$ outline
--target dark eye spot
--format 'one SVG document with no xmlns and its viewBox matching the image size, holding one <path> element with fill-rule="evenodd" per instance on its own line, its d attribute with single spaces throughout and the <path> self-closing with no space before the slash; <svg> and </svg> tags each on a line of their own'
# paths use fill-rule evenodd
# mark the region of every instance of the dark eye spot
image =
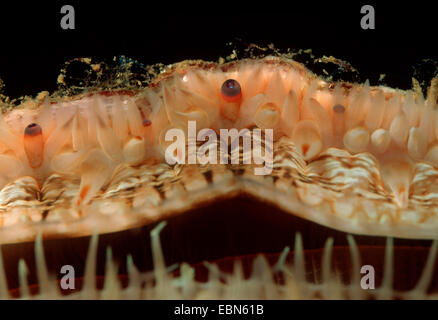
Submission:
<svg viewBox="0 0 438 320">
<path fill-rule="evenodd" d="M 30 136 L 35 136 L 42 133 L 42 129 L 41 126 L 35 123 L 31 123 L 25 128 L 24 133 L 25 135 Z"/>
<path fill-rule="evenodd" d="M 333 106 L 333 111 L 336 113 L 341 114 L 345 112 L 345 107 L 339 104 L 335 104 L 337 105 Z"/>
<path fill-rule="evenodd" d="M 146 119 L 145 119 L 142 121 L 142 125 L 145 127 L 147 127 L 151 125 L 152 123 L 150 120 Z"/>
<path fill-rule="evenodd" d="M 241 94 L 241 89 L 240 85 L 236 80 L 230 79 L 224 82 L 221 89 L 222 94 L 226 97 L 235 97 Z"/>
</svg>

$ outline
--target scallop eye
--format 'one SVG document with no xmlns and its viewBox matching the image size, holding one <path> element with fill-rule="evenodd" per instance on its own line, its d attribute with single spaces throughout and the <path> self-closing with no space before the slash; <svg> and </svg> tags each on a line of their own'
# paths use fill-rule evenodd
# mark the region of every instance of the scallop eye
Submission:
<svg viewBox="0 0 438 320">
<path fill-rule="evenodd" d="M 24 148 L 30 167 L 35 169 L 40 167 L 42 165 L 44 158 L 44 143 L 42 135 L 42 130 L 41 126 L 35 123 L 30 123 L 32 124 L 27 125 L 24 131 L 24 137 L 23 142 Z"/>
<path fill-rule="evenodd" d="M 221 90 L 223 97 L 227 100 L 236 98 L 240 97 L 241 93 L 241 89 L 240 85 L 237 81 L 233 79 L 229 79 L 224 82 L 222 86 Z"/>
<path fill-rule="evenodd" d="M 35 123 L 30 123 L 25 129 L 24 134 L 27 136 L 35 136 L 42 133 L 42 127 Z"/>
<path fill-rule="evenodd" d="M 149 127 L 152 123 L 150 120 L 146 119 L 145 118 L 142 122 L 142 125 L 145 127 Z"/>
<path fill-rule="evenodd" d="M 333 106 L 333 111 L 336 113 L 341 114 L 345 112 L 345 107 L 343 105 L 337 104 Z"/>
</svg>

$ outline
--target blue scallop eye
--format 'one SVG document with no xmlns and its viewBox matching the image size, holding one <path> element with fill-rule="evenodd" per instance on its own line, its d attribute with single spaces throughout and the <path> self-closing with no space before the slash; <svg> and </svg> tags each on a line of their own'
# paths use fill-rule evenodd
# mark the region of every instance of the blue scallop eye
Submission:
<svg viewBox="0 0 438 320">
<path fill-rule="evenodd" d="M 42 129 L 41 126 L 35 123 L 31 123 L 25 128 L 24 133 L 27 136 L 35 136 L 42 133 Z"/>
<path fill-rule="evenodd" d="M 221 89 L 222 95 L 226 98 L 231 98 L 238 97 L 241 93 L 241 89 L 240 85 L 236 80 L 232 79 L 227 79 L 223 84 Z"/>
<path fill-rule="evenodd" d="M 336 113 L 341 114 L 345 112 L 345 107 L 343 105 L 337 104 L 333 106 L 333 111 Z"/>
</svg>

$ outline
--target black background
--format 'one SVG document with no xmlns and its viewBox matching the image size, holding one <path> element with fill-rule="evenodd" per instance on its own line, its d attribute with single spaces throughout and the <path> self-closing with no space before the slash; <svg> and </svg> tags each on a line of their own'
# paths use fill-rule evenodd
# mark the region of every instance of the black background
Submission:
<svg viewBox="0 0 438 320">
<path fill-rule="evenodd" d="M 186 59 L 216 60 L 220 56 L 226 56 L 231 50 L 225 43 L 239 39 L 241 43 L 273 44 L 280 49 L 312 49 L 317 56 L 331 55 L 349 62 L 356 67 L 364 78 L 376 79 L 379 74 L 386 73 L 386 84 L 406 89 L 410 87 L 413 67 L 427 57 L 437 60 L 437 32 L 435 10 L 426 2 L 381 2 L 377 3 L 362 1 L 345 3 L 332 1 L 278 1 L 272 0 L 260 2 L 215 1 L 198 3 L 182 2 L 176 5 L 168 1 L 121 1 L 105 2 L 85 1 L 27 2 L 17 1 L 0 3 L 0 77 L 6 85 L 3 93 L 11 97 L 17 97 L 24 94 L 33 95 L 43 90 L 55 91 L 57 74 L 65 61 L 78 57 L 110 58 L 119 55 L 125 55 L 146 64 L 177 62 Z M 376 12 L 376 30 L 362 30 L 360 26 L 361 17 L 360 8 L 367 3 L 373 5 Z M 60 10 L 63 4 L 74 5 L 76 16 L 76 30 L 62 30 L 60 26 L 61 15 Z M 437 70 L 427 67 L 425 73 L 434 74 Z"/>
</svg>

